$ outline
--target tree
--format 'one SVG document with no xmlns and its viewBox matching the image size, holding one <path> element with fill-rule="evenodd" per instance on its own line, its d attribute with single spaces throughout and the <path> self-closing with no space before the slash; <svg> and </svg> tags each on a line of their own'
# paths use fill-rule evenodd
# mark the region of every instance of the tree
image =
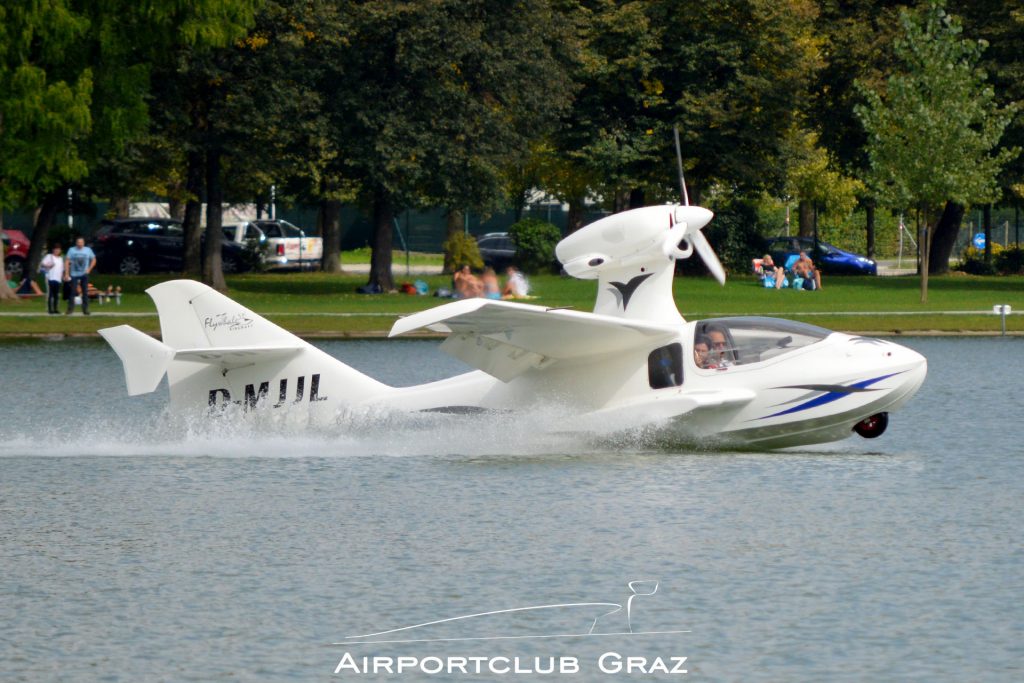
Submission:
<svg viewBox="0 0 1024 683">
<path fill-rule="evenodd" d="M 653 23 L 667 27 L 659 42 L 657 78 L 664 86 L 664 96 L 673 104 L 662 118 L 662 131 L 654 131 L 662 146 L 662 163 L 655 171 L 661 182 L 674 196 L 675 174 L 668 172 L 673 157 L 671 125 L 678 122 L 692 202 L 698 200 L 703 189 L 717 182 L 744 191 L 781 188 L 785 178 L 779 160 L 791 127 L 800 121 L 812 79 L 821 65 L 820 40 L 813 25 L 819 11 L 814 0 L 732 0 L 714 3 L 673 0 L 652 3 Z"/>
<path fill-rule="evenodd" d="M 1015 150 L 996 148 L 1013 110 L 995 106 L 993 89 L 985 83 L 985 74 L 977 66 L 983 47 L 976 41 L 961 39 L 961 24 L 944 10 L 944 2 L 933 2 L 918 12 L 903 12 L 900 18 L 903 34 L 893 47 L 902 69 L 888 78 L 883 92 L 862 86 L 867 103 L 855 109 L 868 135 L 867 153 L 870 160 L 869 184 L 880 199 L 891 206 L 915 209 L 922 237 L 921 302 L 927 302 L 929 244 L 938 208 L 948 201 L 962 203 L 992 201 L 998 194 L 997 176 L 1004 164 L 1016 154 Z"/>
<path fill-rule="evenodd" d="M 952 0 L 949 9 L 963 19 L 964 33 L 987 43 L 979 64 L 986 73 L 995 93 L 995 100 L 1001 107 L 1024 101 L 1024 55 L 1019 47 L 1024 41 L 1024 12 L 1018 3 L 1009 3 L 1002 0 Z M 942 266 L 944 272 L 958 232 L 964 208 L 961 204 L 955 222 L 942 220 L 937 227 L 931 253 L 930 265 L 934 274 L 936 266 Z M 1024 184 L 1024 155 L 1019 155 L 1004 165 L 999 180 L 1003 200 L 1009 200 L 1019 209 L 1022 198 L 1019 188 Z M 1011 120 L 1003 134 L 1002 144 L 1007 147 L 1024 148 L 1024 117 L 1016 116 Z M 990 258 L 992 239 L 986 239 L 986 256 Z M 986 219 L 986 231 L 990 228 L 990 220 Z"/>
<path fill-rule="evenodd" d="M 836 170 L 837 165 L 830 158 L 828 153 L 818 145 L 818 137 L 816 133 L 793 127 L 780 159 L 786 170 L 786 194 L 797 199 L 801 208 L 798 234 L 803 237 L 810 237 L 816 224 L 812 218 L 819 211 L 841 216 L 849 214 L 856 206 L 857 194 L 863 190 L 863 183 L 847 176 Z M 812 220 L 804 220 L 804 206 L 811 208 Z"/>
<path fill-rule="evenodd" d="M 565 65 L 572 43 L 563 18 L 548 0 L 523 0 L 514 4 L 495 0 L 427 0 L 415 3 L 370 0 L 347 4 L 348 39 L 331 56 L 325 102 L 336 137 L 344 176 L 359 184 L 363 205 L 372 208 L 373 226 L 370 283 L 387 291 L 395 288 L 390 268 L 395 213 L 405 208 L 438 205 L 453 209 L 482 209 L 495 206 L 505 197 L 505 171 L 527 156 L 530 141 L 543 133 L 566 106 L 573 90 Z"/>
<path fill-rule="evenodd" d="M 88 170 L 81 147 L 93 128 L 94 121 L 91 109 L 94 81 L 93 65 L 80 58 L 81 43 L 88 37 L 89 21 L 66 0 L 55 0 L 47 3 L 8 3 L 0 7 L 0 151 L 0 206 L 43 204 L 33 232 L 26 272 L 33 272 L 41 257 L 48 228 L 66 191 L 66 185 L 85 176 Z"/>
</svg>

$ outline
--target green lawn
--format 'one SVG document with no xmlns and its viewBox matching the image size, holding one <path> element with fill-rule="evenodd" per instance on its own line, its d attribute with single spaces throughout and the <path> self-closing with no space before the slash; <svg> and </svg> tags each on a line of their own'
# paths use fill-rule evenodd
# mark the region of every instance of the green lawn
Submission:
<svg viewBox="0 0 1024 683">
<path fill-rule="evenodd" d="M 724 315 L 764 315 L 789 318 L 844 331 L 903 333 L 938 331 L 947 333 L 999 331 L 999 318 L 987 313 L 995 303 L 1012 304 L 1015 314 L 1007 319 L 1008 330 L 1024 333 L 1024 277 L 978 277 L 954 275 L 932 279 L 928 305 L 920 304 L 917 277 L 831 277 L 820 292 L 763 289 L 748 277 L 732 278 L 723 288 L 709 278 L 681 277 L 676 279 L 675 294 L 679 309 L 688 319 Z M 229 277 L 230 296 L 254 311 L 299 334 L 338 336 L 384 334 L 398 316 L 445 303 L 440 299 L 399 294 L 362 296 L 354 290 L 367 280 L 365 275 L 339 276 L 320 273 L 293 273 L 285 274 L 252 274 Z M 92 305 L 93 316 L 47 316 L 43 299 L 0 305 L 0 335 L 9 336 L 55 333 L 90 334 L 101 328 L 126 322 L 152 334 L 159 331 L 154 306 L 143 290 L 167 277 L 151 275 L 130 277 L 100 276 L 95 279 L 97 286 L 119 285 L 124 289 L 123 305 Z M 531 279 L 538 298 L 531 303 L 591 310 L 597 284 L 555 276 L 536 276 Z M 421 277 L 433 288 L 450 286 L 448 276 Z"/>
<path fill-rule="evenodd" d="M 409 252 L 409 265 L 414 266 L 442 266 L 444 257 L 442 253 L 414 252 Z M 347 264 L 355 264 L 370 263 L 371 249 L 369 246 L 351 250 L 341 252 L 342 268 Z M 394 250 L 392 256 L 395 267 L 404 267 L 406 263 L 406 253 L 401 250 Z"/>
</svg>

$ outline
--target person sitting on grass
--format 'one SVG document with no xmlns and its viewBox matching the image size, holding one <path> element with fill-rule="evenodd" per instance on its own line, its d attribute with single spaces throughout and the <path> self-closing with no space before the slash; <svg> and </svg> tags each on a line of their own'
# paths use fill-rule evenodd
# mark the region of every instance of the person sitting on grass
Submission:
<svg viewBox="0 0 1024 683">
<path fill-rule="evenodd" d="M 502 297 L 500 286 L 495 272 L 493 268 L 487 267 L 483 272 L 481 280 L 482 288 L 482 296 L 489 299 L 501 299 Z"/>
<path fill-rule="evenodd" d="M 462 268 L 453 275 L 453 286 L 457 298 L 474 298 L 482 295 L 483 287 L 480 281 L 472 272 L 469 265 L 463 265 Z"/>
<path fill-rule="evenodd" d="M 774 283 L 774 289 L 780 289 L 784 286 L 785 278 L 785 269 L 775 264 L 770 254 L 765 253 L 762 259 L 761 267 L 762 269 L 762 276 L 766 282 L 770 280 Z"/>
<path fill-rule="evenodd" d="M 526 298 L 529 294 L 530 285 L 525 276 L 517 269 L 513 266 L 509 266 L 506 271 L 508 278 L 505 286 L 502 292 L 502 299 L 509 299 Z"/>
<path fill-rule="evenodd" d="M 16 295 L 20 298 L 32 298 L 45 295 L 37 283 L 28 276 L 23 277 L 19 283 L 8 274 L 8 286 L 15 290 Z"/>
<path fill-rule="evenodd" d="M 816 289 L 822 289 L 821 278 L 820 272 L 815 266 L 813 262 L 807 255 L 805 251 L 800 251 L 799 258 L 793 263 L 793 271 L 796 276 L 802 278 L 806 281 L 813 281 Z"/>
</svg>

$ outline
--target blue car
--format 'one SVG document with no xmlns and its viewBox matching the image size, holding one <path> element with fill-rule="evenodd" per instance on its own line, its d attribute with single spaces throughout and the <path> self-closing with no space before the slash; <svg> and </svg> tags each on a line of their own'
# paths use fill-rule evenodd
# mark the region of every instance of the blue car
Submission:
<svg viewBox="0 0 1024 683">
<path fill-rule="evenodd" d="M 790 256 L 798 255 L 800 251 L 805 251 L 820 269 L 823 274 L 830 275 L 877 275 L 877 265 L 874 260 L 844 250 L 822 241 L 818 241 L 818 250 L 814 248 L 813 238 L 789 237 L 778 237 L 769 240 L 768 250 L 776 264 L 785 265 Z"/>
</svg>

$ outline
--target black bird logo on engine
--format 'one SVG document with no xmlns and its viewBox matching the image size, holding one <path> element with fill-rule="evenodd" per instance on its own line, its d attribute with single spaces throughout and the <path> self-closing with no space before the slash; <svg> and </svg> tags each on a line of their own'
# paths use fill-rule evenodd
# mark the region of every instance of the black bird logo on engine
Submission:
<svg viewBox="0 0 1024 683">
<path fill-rule="evenodd" d="M 646 273 L 630 279 L 628 283 L 614 282 L 610 282 L 614 289 L 612 290 L 624 310 L 626 309 L 632 296 L 641 283 L 654 274 L 652 273 Z"/>
</svg>

